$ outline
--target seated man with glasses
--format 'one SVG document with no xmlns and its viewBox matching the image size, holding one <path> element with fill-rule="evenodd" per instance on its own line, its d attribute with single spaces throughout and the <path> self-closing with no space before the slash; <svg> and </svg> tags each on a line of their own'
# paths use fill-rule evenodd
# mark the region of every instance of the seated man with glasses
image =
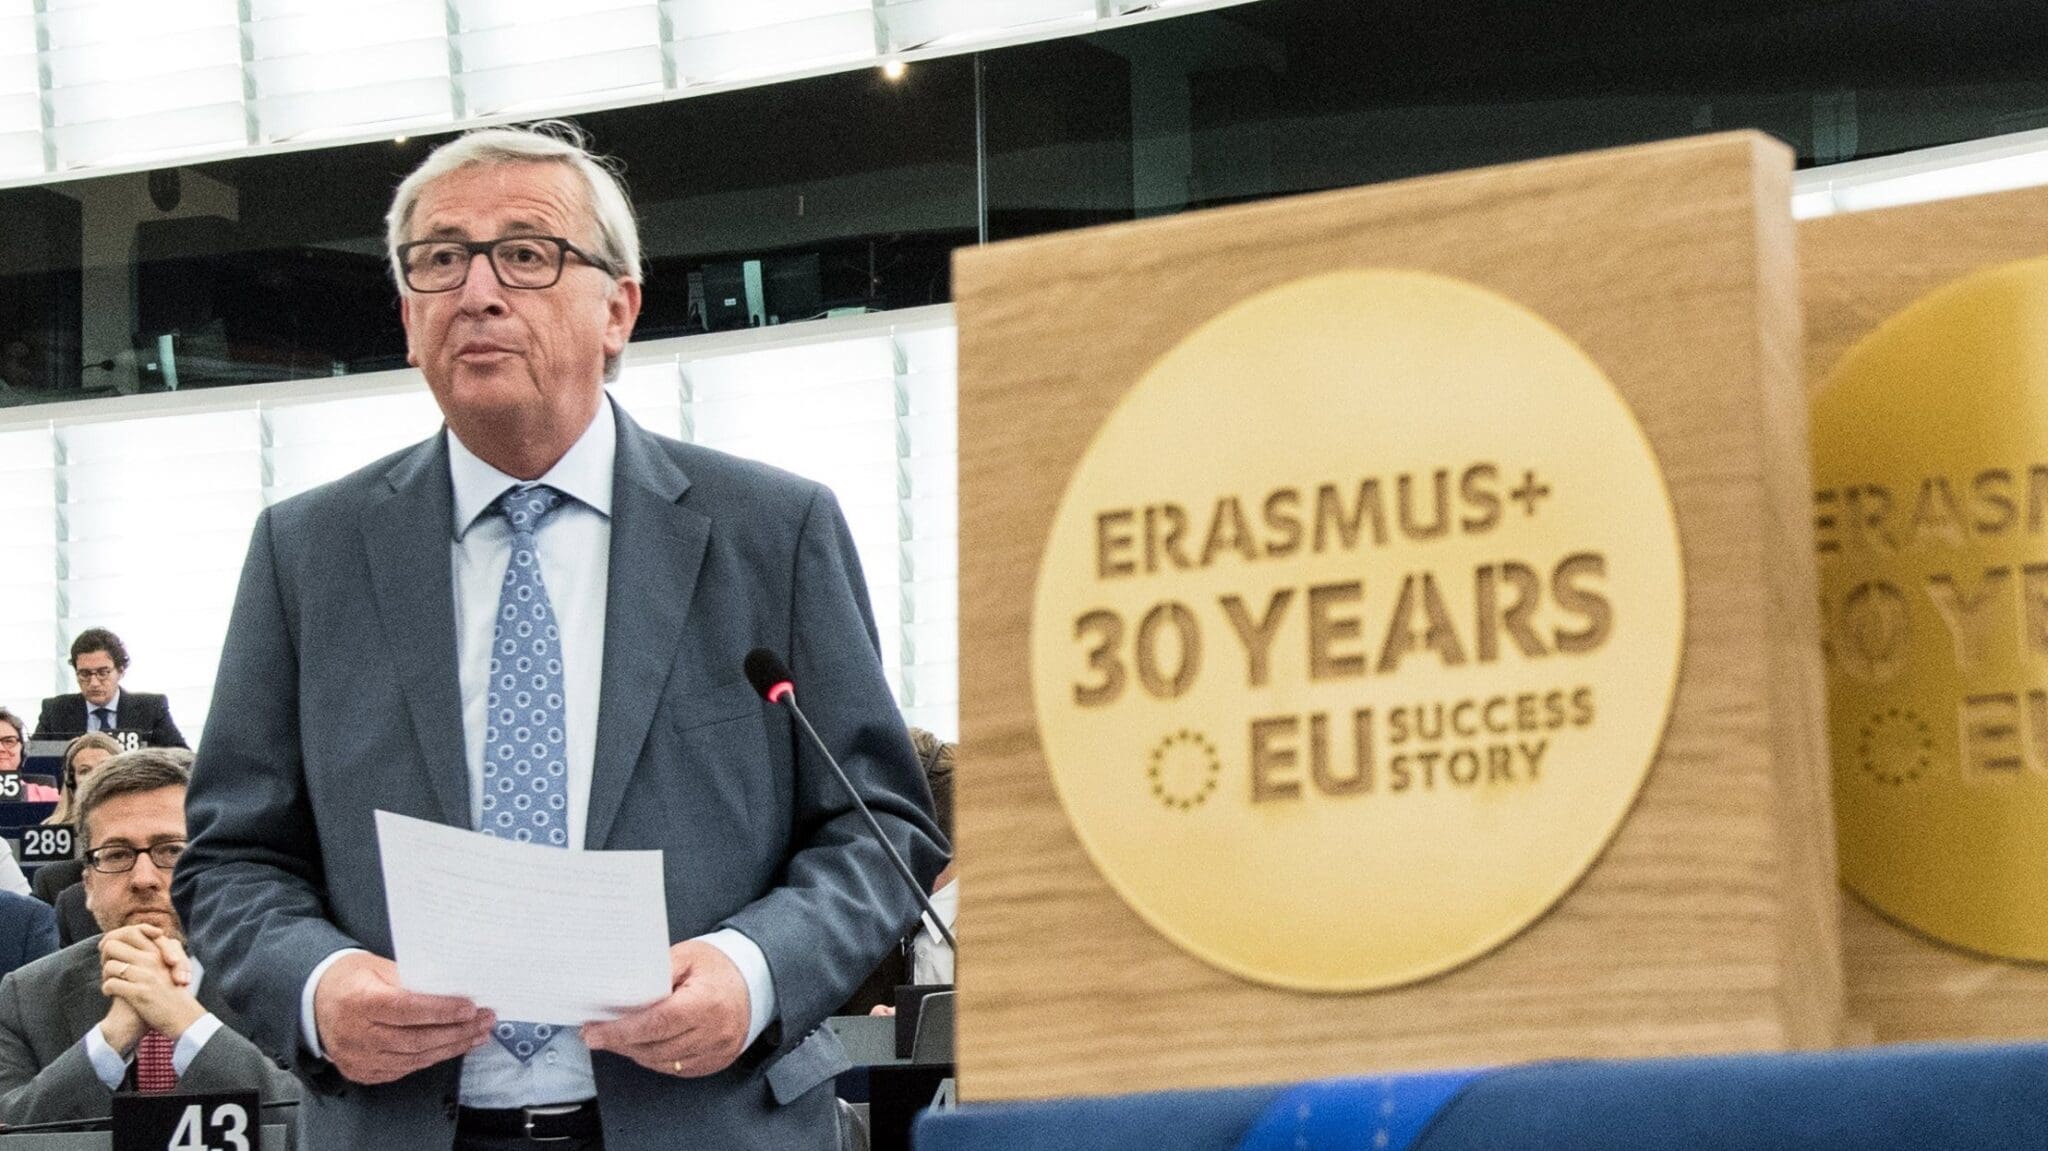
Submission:
<svg viewBox="0 0 2048 1151">
<path fill-rule="evenodd" d="M 83 881 L 88 906 L 104 932 L 18 969 L 0 982 L 0 1122 L 11 1124 L 107 1116 L 113 1091 L 127 1086 L 142 1091 L 256 1089 L 265 1101 L 297 1098 L 297 1083 L 233 1028 L 233 1020 L 207 988 L 200 960 L 186 951 L 182 927 L 169 899 L 170 873 L 185 845 L 184 799 L 189 779 L 189 752 L 143 748 L 113 758 L 94 775 L 79 801 L 79 825 L 87 865 Z"/>
<path fill-rule="evenodd" d="M 70 647 L 70 662 L 81 690 L 44 699 L 33 739 L 66 739 L 91 731 L 136 733 L 137 739 L 126 743 L 131 746 L 186 748 L 188 744 L 171 717 L 165 695 L 122 691 L 120 685 L 130 659 L 121 639 L 106 628 L 90 628 L 78 635 Z"/>
</svg>

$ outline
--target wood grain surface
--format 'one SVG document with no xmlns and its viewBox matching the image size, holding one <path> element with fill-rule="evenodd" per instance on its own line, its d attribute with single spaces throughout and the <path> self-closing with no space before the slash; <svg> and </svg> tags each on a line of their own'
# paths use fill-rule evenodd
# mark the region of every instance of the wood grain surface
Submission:
<svg viewBox="0 0 2048 1151">
<path fill-rule="evenodd" d="M 1806 372 L 1810 391 L 1818 392 L 1844 354 L 1891 316 L 1931 292 L 1979 270 L 2048 254 L 2048 188 L 2033 189 L 1819 218 L 1801 223 L 1798 230 L 1807 334 Z M 1880 1042 L 1961 1039 L 2010 1039 L 2048 1035 L 2048 965 L 1993 959 L 1957 950 L 1886 919 L 1851 894 L 1844 894 L 1842 932 L 1851 1039 Z"/>
<path fill-rule="evenodd" d="M 1488 1064 L 1532 1059 L 1829 1046 L 1840 1034 L 1841 991 L 1807 459 L 1789 153 L 1760 135 L 1730 134 L 1309 196 L 995 245 L 956 257 L 960 395 L 962 752 L 957 806 L 962 885 L 959 1050 L 962 1097 L 983 1100 L 1268 1082 L 1387 1069 Z M 1309 274 L 1369 266 L 1425 269 L 1477 283 L 1535 310 L 1574 340 L 1606 371 L 1643 425 L 1673 496 L 1687 576 L 1686 644 L 1669 728 L 1636 807 L 1594 869 L 1548 914 L 1493 953 L 1442 976 L 1388 992 L 1343 996 L 1294 993 L 1241 981 L 1178 951 L 1122 904 L 1088 861 L 1062 813 L 1040 751 L 1029 683 L 1029 614 L 1040 552 L 1065 483 L 1109 409 L 1146 367 L 1203 321 L 1250 294 Z"/>
</svg>

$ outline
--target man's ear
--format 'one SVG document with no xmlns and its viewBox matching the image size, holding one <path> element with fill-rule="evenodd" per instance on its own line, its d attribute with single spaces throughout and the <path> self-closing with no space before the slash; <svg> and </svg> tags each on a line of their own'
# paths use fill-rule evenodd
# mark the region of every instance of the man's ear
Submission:
<svg viewBox="0 0 2048 1151">
<path fill-rule="evenodd" d="M 628 278 L 616 280 L 614 288 L 606 300 L 608 315 L 604 338 L 604 349 L 607 359 L 615 359 L 622 354 L 630 338 L 642 306 L 642 291 L 639 281 Z"/>
<path fill-rule="evenodd" d="M 410 316 L 410 297 L 401 290 L 399 300 L 401 323 L 406 335 L 407 354 L 406 361 L 409 366 L 416 367 L 420 366 L 415 344 Z"/>
</svg>

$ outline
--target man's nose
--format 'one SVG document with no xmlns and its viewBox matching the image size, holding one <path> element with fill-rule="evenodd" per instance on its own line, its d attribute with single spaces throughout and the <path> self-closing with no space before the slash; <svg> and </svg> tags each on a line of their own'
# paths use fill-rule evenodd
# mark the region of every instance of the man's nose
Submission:
<svg viewBox="0 0 2048 1151">
<path fill-rule="evenodd" d="M 476 252 L 471 255 L 467 276 L 458 292 L 460 304 L 467 311 L 501 311 L 505 308 L 504 289 L 497 276 L 495 266 L 487 252 Z"/>
</svg>

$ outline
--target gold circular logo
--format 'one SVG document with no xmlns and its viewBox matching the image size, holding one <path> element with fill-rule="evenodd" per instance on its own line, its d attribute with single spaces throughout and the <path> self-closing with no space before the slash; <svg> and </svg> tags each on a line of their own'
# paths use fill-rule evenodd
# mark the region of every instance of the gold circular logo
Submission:
<svg viewBox="0 0 2048 1151">
<path fill-rule="evenodd" d="M 1585 872 L 1625 815 L 1651 764 L 1671 702 L 1682 639 L 1684 594 L 1676 526 L 1656 462 L 1636 422 L 1600 369 L 1563 334 L 1518 304 L 1466 282 L 1412 271 L 1353 271 L 1301 279 L 1247 299 L 1197 329 L 1139 378 L 1099 431 L 1063 494 L 1035 587 L 1031 671 L 1040 735 L 1055 786 L 1082 844 L 1110 885 L 1150 924 L 1191 953 L 1240 976 L 1286 987 L 1330 991 L 1383 988 L 1436 974 L 1498 946 L 1544 913 Z"/>
<path fill-rule="evenodd" d="M 2048 960 L 2048 644 L 2048 260 L 2032 260 L 1979 272 L 1929 295 L 1890 319 L 1847 354 L 1814 402 L 1815 520 L 1828 674 L 1840 867 L 1849 887 L 1886 915 L 1945 942 L 2006 958 Z"/>
</svg>

